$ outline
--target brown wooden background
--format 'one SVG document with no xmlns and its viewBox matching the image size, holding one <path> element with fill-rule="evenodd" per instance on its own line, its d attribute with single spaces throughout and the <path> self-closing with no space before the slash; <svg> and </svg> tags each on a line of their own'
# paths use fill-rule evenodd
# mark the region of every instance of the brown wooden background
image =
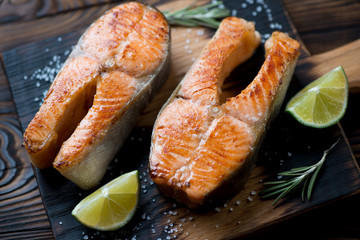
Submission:
<svg viewBox="0 0 360 240">
<path fill-rule="evenodd" d="M 3 65 L 0 69 L 0 191 L 0 239 L 52 239 L 53 235 L 45 212 L 31 165 L 26 160 L 25 153 L 21 146 L 22 142 L 21 132 L 12 98 L 4 71 Z M 88 20 L 100 15 L 111 5 L 115 5 L 114 1 L 92 0 L 79 0 L 75 1 L 59 0 L 42 1 L 38 0 L 2 0 L 0 7 L 0 52 L 16 47 L 22 44 L 51 37 L 70 32 L 88 25 Z M 337 1 L 327 0 L 306 0 L 302 1 L 290 0 L 283 0 L 286 9 L 305 45 L 311 54 L 315 54 L 323 52 L 360 38 L 360 2 L 355 0 L 341 0 Z M 284 224 L 278 228 L 268 230 L 257 237 L 266 238 L 283 238 L 285 233 L 291 239 L 312 236 L 317 239 L 351 238 L 360 239 L 360 224 L 358 220 L 360 215 L 360 198 L 358 196 L 334 203 L 303 215 Z M 360 113 L 358 105 L 360 101 L 360 94 L 350 94 L 347 114 L 341 122 L 356 158 L 360 162 Z"/>
</svg>

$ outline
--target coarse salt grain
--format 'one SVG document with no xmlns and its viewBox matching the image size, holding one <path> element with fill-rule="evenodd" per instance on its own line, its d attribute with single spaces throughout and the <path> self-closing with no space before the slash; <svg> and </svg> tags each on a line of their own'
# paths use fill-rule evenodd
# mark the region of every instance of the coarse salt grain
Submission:
<svg viewBox="0 0 360 240">
<path fill-rule="evenodd" d="M 203 29 L 200 29 L 196 31 L 196 34 L 199 36 L 203 36 L 205 32 L 204 31 Z"/>
</svg>

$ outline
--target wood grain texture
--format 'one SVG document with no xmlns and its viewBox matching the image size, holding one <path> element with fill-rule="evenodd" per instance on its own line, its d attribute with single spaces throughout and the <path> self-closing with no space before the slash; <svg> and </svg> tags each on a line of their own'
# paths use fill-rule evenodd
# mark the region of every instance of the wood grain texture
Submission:
<svg viewBox="0 0 360 240">
<path fill-rule="evenodd" d="M 47 232 L 46 237 L 50 237 L 49 232 L 50 227 L 39 191 L 32 167 L 28 160 L 26 153 L 22 147 L 22 133 L 19 127 L 17 116 L 0 116 L 0 204 L 0 237 L 5 239 L 8 232 L 13 232 L 20 236 L 23 231 L 31 230 L 36 227 Z M 11 226 L 7 223 L 11 220 Z"/>
<path fill-rule="evenodd" d="M 360 38 L 360 2 L 357 0 L 335 1 L 327 0 L 319 0 L 315 1 L 311 0 L 295 1 L 297 0 L 284 0 L 284 5 L 305 45 L 311 54 L 318 54 L 338 47 Z"/>
<path fill-rule="evenodd" d="M 275 209 L 271 208 L 272 200 L 262 201 L 256 193 L 262 189 L 261 180 L 283 168 L 311 162 L 320 158 L 323 150 L 342 133 L 336 126 L 324 131 L 313 131 L 298 125 L 286 115 L 282 115 L 277 122 L 265 143 L 258 167 L 254 170 L 244 189 L 227 202 L 209 209 L 205 212 L 194 212 L 176 204 L 171 200 L 162 197 L 153 183 L 153 186 L 147 173 L 148 151 L 151 128 L 159 109 L 183 76 L 214 31 L 201 29 L 174 28 L 172 34 L 173 43 L 172 50 L 172 75 L 157 96 L 147 108 L 138 123 L 138 127 L 130 137 L 110 169 L 103 182 L 104 184 L 122 171 L 127 171 L 135 168 L 139 170 L 142 176 L 141 184 L 142 192 L 140 205 L 134 220 L 124 229 L 111 233 L 104 233 L 100 235 L 109 238 L 131 237 L 144 238 L 173 237 L 175 228 L 182 233 L 175 234 L 180 238 L 231 238 L 253 234 L 265 228 L 272 227 L 305 211 L 312 209 L 327 202 L 350 194 L 359 187 L 359 174 L 346 141 L 343 139 L 337 150 L 331 157 L 314 196 L 315 200 L 304 204 L 297 198 L 285 202 L 283 206 Z M 34 71 L 44 69 L 55 56 L 60 56 L 64 61 L 65 52 L 77 41 L 76 32 L 29 44 L 4 52 L 4 58 L 19 117 L 24 128 L 37 110 L 39 102 L 33 99 L 40 96 L 49 83 L 36 76 L 32 78 Z M 53 170 L 37 172 L 38 181 L 54 231 L 58 239 L 78 238 L 84 235 L 95 237 L 97 233 L 83 227 L 69 215 L 72 208 L 88 193 L 80 190 Z M 223 88 L 226 97 L 236 94 L 254 77 L 263 60 L 263 51 L 259 50 L 251 60 L 236 70 L 227 81 Z M 281 24 L 284 31 L 292 32 L 291 26 L 286 25 L 286 17 L 282 16 L 273 20 Z M 258 30 L 262 33 L 271 32 L 270 24 L 259 24 Z M 272 5 L 275 17 L 281 15 L 281 8 Z M 251 11 L 241 12 L 239 8 L 239 14 L 249 14 L 248 18 L 254 18 Z M 310 135 L 316 135 L 310 141 L 302 142 Z M 132 163 L 120 161 L 132 158 Z M 338 159 L 348 159 L 345 163 Z M 235 1 L 229 1 L 234 4 L 231 8 L 235 7 Z M 293 91 L 299 88 L 293 85 Z M 284 144 L 273 144 L 280 142 Z"/>
<path fill-rule="evenodd" d="M 316 54 L 329 50 L 356 39 L 360 38 L 359 24 L 359 2 L 355 0 L 345 0 L 337 1 L 340 5 L 329 0 L 311 1 L 284 0 L 285 5 L 300 35 L 311 52 Z M 360 213 L 359 198 L 353 197 L 332 203 L 325 207 L 307 213 L 274 229 L 264 228 L 254 239 L 274 238 L 287 239 L 282 236 L 287 233 L 293 236 L 295 232 L 298 238 L 307 238 L 309 232 L 317 239 L 352 238 L 356 239 L 360 234 L 359 224 L 351 219 L 357 219 Z M 102 14 L 95 9 L 79 10 L 41 18 L 29 22 L 21 22 L 9 23 L 0 25 L 1 51 L 27 43 L 66 33 L 73 30 L 78 26 L 85 27 L 87 19 L 91 19 L 91 14 Z M 52 239 L 52 232 L 46 220 L 41 220 L 30 227 L 22 228 L 16 224 L 16 229 L 10 227 L 19 220 L 12 217 L 12 211 L 22 206 L 20 195 L 13 204 L 11 209 L 1 216 L 0 239 Z M 360 161 L 360 137 L 358 104 L 360 100 L 359 95 L 350 95 L 348 110 L 342 122 L 355 156 Z M 13 116 L 16 120 L 15 112 L 4 73 L 0 71 L 0 116 Z M 313 23 L 320 23 L 324 28 L 317 31 L 318 25 Z M 46 219 L 46 213 L 42 210 L 42 219 Z M 24 211 L 33 211 L 30 206 Z M 330 16 L 336 16 L 336 21 Z M 316 12 L 316 14 L 309 14 L 309 12 Z M 305 228 L 309 231 L 300 231 Z M 62 25 L 65 20 L 67 25 Z M 46 28 L 47 32 L 40 29 Z M 67 22 L 68 18 L 73 20 Z M 31 184 L 26 186 L 31 187 Z"/>
<path fill-rule="evenodd" d="M 296 67 L 296 74 L 299 79 L 305 79 L 309 81 L 314 80 L 336 67 L 341 65 L 344 69 L 348 78 L 349 83 L 350 93 L 358 93 L 360 90 L 360 69 L 358 64 L 355 63 L 360 63 L 360 39 L 355 41 L 347 44 L 335 49 L 319 54 L 310 56 L 306 58 L 300 59 Z"/>
<path fill-rule="evenodd" d="M 114 2 L 114 0 L 73 0 L 27 0 L 19 1 L 9 0 L 5 0 L 1 2 L 2 11 L 0 13 L 0 23 L 12 22 L 19 21 L 25 21 L 32 20 L 43 17 L 57 14 L 65 12 L 72 11 L 89 7 L 103 4 L 111 2 Z"/>
<path fill-rule="evenodd" d="M 33 238 L 42 239 L 51 239 L 53 236 L 40 194 L 33 169 L 22 146 L 22 134 L 9 87 L 4 71 L 1 64 L 0 71 L 0 239 L 29 239 Z"/>
<path fill-rule="evenodd" d="M 58 15 L 43 17 L 43 18 L 31 20 L 23 22 L 14 22 L 14 23 L 1 26 L 0 37 L 2 40 L 0 47 L 0 52 L 24 44 L 60 35 L 83 29 L 89 26 L 89 24 L 99 17 L 107 10 L 116 5 L 115 2 L 111 4 L 107 4 L 96 7 L 87 8 L 82 10 L 66 12 Z"/>
</svg>

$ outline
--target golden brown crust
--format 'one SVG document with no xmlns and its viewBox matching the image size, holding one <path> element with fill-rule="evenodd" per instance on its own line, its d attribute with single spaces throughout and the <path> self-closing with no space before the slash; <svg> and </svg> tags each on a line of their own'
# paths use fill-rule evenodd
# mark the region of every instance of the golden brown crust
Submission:
<svg viewBox="0 0 360 240">
<path fill-rule="evenodd" d="M 34 165 L 41 169 L 50 167 L 63 142 L 70 136 L 80 121 L 86 114 L 89 108 L 92 104 L 92 100 L 95 92 L 99 68 L 98 62 L 86 57 L 75 57 L 68 61 L 51 86 L 43 103 L 38 112 L 29 124 L 24 134 L 24 144 Z"/>
<path fill-rule="evenodd" d="M 282 33 L 277 32 L 266 42 L 267 57 L 258 75 L 250 85 L 236 97 L 232 98 L 222 105 L 219 105 L 218 96 L 223 80 L 235 66 L 233 61 L 228 60 L 238 46 L 244 47 L 239 49 L 237 55 L 243 53 L 249 57 L 256 46 L 256 34 L 252 25 L 236 18 L 229 18 L 224 20 L 215 36 L 206 47 L 199 59 L 190 70 L 181 83 L 181 87 L 178 96 L 169 102 L 159 116 L 154 127 L 150 158 L 150 171 L 151 177 L 165 195 L 172 197 L 192 208 L 202 205 L 209 199 L 215 198 L 234 193 L 246 179 L 254 163 L 257 149 L 271 117 L 275 115 L 285 95 L 300 50 L 299 43 Z M 228 28 L 233 24 L 238 26 Z"/>
<path fill-rule="evenodd" d="M 93 187 L 102 177 L 108 164 L 114 156 L 128 131 L 123 130 L 122 121 L 128 128 L 133 124 L 125 122 L 133 118 L 146 103 L 157 83 L 164 81 L 156 76 L 165 77 L 161 70 L 169 59 L 170 29 L 164 16 L 154 8 L 135 2 L 129 2 L 113 8 L 89 27 L 77 44 L 63 68 L 54 81 L 44 102 L 39 111 L 29 125 L 24 135 L 24 144 L 34 165 L 40 168 L 48 167 L 52 165 L 65 176 L 83 188 Z M 94 171 L 99 170 L 93 176 L 90 167 Z M 102 153 L 102 157 L 94 157 Z"/>
<path fill-rule="evenodd" d="M 223 109 L 219 104 L 219 95 L 222 82 L 238 64 L 247 60 L 254 52 L 260 42 L 260 36 L 255 30 L 253 24 L 238 18 L 230 17 L 223 20 L 213 39 L 208 43 L 198 59 L 194 64 L 181 82 L 178 97 L 172 100 L 164 109 L 159 116 L 154 127 L 150 159 L 150 175 L 164 193 L 186 204 L 191 208 L 203 204 L 208 195 L 222 182 L 226 180 L 229 171 L 233 171 L 246 157 L 244 148 L 248 149 L 254 138 L 246 125 L 229 116 L 224 115 Z"/>
</svg>

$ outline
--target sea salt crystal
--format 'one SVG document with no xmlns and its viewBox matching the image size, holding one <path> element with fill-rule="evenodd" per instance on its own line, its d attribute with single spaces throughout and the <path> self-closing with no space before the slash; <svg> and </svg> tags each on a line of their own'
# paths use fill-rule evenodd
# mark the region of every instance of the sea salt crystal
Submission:
<svg viewBox="0 0 360 240">
<path fill-rule="evenodd" d="M 254 201 L 252 200 L 254 199 L 250 196 L 246 199 L 250 202 Z"/>
<path fill-rule="evenodd" d="M 205 32 L 204 31 L 203 29 L 200 29 L 196 31 L 196 34 L 199 36 L 203 36 Z"/>
<path fill-rule="evenodd" d="M 235 16 L 237 15 L 237 11 L 238 10 L 234 9 L 232 10 L 232 14 L 230 15 Z"/>
<path fill-rule="evenodd" d="M 239 201 L 238 199 L 236 202 L 236 205 L 240 205 L 241 203 L 240 199 Z"/>
</svg>

